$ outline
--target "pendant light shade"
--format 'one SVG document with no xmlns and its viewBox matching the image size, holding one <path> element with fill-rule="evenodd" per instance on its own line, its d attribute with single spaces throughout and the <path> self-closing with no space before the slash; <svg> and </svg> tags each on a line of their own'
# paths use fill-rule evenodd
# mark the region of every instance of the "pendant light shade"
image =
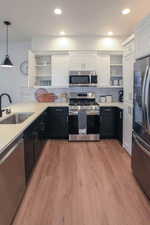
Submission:
<svg viewBox="0 0 150 225">
<path fill-rule="evenodd" d="M 1 63 L 1 67 L 14 67 L 14 66 L 9 57 L 8 52 L 8 26 L 12 25 L 10 24 L 12 23 L 8 21 L 4 21 L 4 25 L 6 25 L 6 55 L 4 60 L 2 64 Z"/>
<path fill-rule="evenodd" d="M 11 61 L 8 55 L 6 55 L 4 60 L 2 64 L 1 63 L 1 67 L 13 67 L 14 66 Z"/>
</svg>

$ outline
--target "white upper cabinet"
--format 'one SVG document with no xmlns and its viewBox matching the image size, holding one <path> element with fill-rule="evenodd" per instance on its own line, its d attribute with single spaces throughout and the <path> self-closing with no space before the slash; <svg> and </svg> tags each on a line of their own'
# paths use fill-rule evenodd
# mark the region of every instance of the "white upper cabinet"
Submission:
<svg viewBox="0 0 150 225">
<path fill-rule="evenodd" d="M 132 40 L 124 46 L 124 50 L 123 65 L 123 70 L 124 88 L 124 102 L 131 104 L 133 103 L 133 88 L 134 70 L 135 54 L 135 50 L 134 46 L 135 44 L 134 39 Z"/>
<path fill-rule="evenodd" d="M 124 48 L 123 65 L 123 71 L 124 89 L 124 103 L 123 130 L 123 144 L 124 148 L 128 151 L 129 154 L 131 154 L 132 146 L 132 126 L 133 108 L 133 88 L 134 70 L 135 55 L 135 51 L 134 44 L 135 46 L 134 37 L 131 38 L 133 39 L 129 38 L 129 41 L 124 44 Z"/>
<path fill-rule="evenodd" d="M 35 55 L 31 52 L 33 51 L 29 51 L 28 56 L 28 87 L 33 87 L 35 85 L 36 73 L 36 64 Z"/>
<path fill-rule="evenodd" d="M 96 54 L 92 53 L 94 54 L 86 53 L 70 53 L 69 60 L 69 70 L 74 71 L 78 70 L 82 71 L 87 70 L 96 71 L 96 64 L 97 54 L 95 53 Z"/>
<path fill-rule="evenodd" d="M 90 51 L 86 51 L 82 52 L 81 51 L 71 52 L 57 52 L 35 53 L 29 50 L 29 58 L 28 81 L 29 87 L 69 87 L 69 71 L 96 71 L 98 78 L 98 86 L 103 87 L 111 87 L 112 82 L 111 77 L 115 76 L 118 78 L 121 74 L 122 67 L 120 59 L 117 55 L 112 57 L 108 52 L 108 54 Z M 113 58 L 113 64 L 111 65 L 110 59 Z M 122 60 L 122 55 L 121 58 Z"/>
<path fill-rule="evenodd" d="M 69 83 L 69 55 L 53 55 L 52 58 L 52 86 L 57 87 L 67 87 Z"/>
<path fill-rule="evenodd" d="M 147 17 L 142 21 L 140 23 L 137 27 L 135 33 L 135 53 L 136 59 L 147 55 L 150 55 L 150 16 Z"/>
<path fill-rule="evenodd" d="M 51 73 L 51 55 L 39 54 L 35 54 L 31 51 L 29 51 L 28 58 L 29 56 L 28 63 L 28 86 L 31 87 L 35 87 L 40 86 L 46 87 L 51 86 L 51 78 L 52 80 Z"/>
<path fill-rule="evenodd" d="M 101 54 L 103 55 L 98 55 L 97 60 L 97 67 L 96 69 L 98 77 L 98 86 L 102 86 L 100 87 L 106 86 L 110 86 L 110 57 L 109 55 L 105 55 Z"/>
</svg>

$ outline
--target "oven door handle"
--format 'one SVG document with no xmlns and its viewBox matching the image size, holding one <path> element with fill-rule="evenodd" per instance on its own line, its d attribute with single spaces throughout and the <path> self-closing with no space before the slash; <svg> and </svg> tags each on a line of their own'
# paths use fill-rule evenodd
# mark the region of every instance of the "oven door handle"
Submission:
<svg viewBox="0 0 150 225">
<path fill-rule="evenodd" d="M 69 116 L 74 115 L 78 115 L 78 111 L 70 111 L 69 114 Z"/>
<path fill-rule="evenodd" d="M 90 115 L 94 115 L 92 116 L 100 115 L 100 112 L 98 111 L 91 111 L 90 113 L 90 111 L 85 114 Z"/>
<path fill-rule="evenodd" d="M 100 115 L 100 112 L 98 111 L 89 111 L 85 113 L 87 114 L 85 115 L 94 115 L 92 116 L 96 115 L 94 116 L 99 115 Z M 76 112 L 69 112 L 69 116 L 73 115 L 77 115 L 78 117 L 78 111 L 74 111 Z"/>
</svg>

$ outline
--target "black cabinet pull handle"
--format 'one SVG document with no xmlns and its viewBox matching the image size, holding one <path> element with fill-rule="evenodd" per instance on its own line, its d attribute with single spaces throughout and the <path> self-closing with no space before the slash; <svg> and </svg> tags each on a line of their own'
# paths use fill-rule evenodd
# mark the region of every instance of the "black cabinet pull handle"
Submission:
<svg viewBox="0 0 150 225">
<path fill-rule="evenodd" d="M 108 108 L 107 109 L 103 109 L 102 112 L 105 112 L 112 111 L 112 109 Z"/>
<path fill-rule="evenodd" d="M 62 109 L 55 109 L 55 111 L 57 111 L 60 112 L 58 111 L 62 112 L 64 110 Z"/>
</svg>

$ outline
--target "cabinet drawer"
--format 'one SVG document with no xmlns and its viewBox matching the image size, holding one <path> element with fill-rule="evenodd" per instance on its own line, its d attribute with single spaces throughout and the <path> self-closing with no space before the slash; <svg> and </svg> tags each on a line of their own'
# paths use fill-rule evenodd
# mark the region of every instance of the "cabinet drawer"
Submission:
<svg viewBox="0 0 150 225">
<path fill-rule="evenodd" d="M 47 110 L 48 113 L 68 113 L 68 108 L 66 107 L 49 107 Z"/>
<path fill-rule="evenodd" d="M 111 114 L 110 115 L 114 113 L 116 110 L 116 108 L 114 107 L 100 107 L 100 114 L 106 113 L 105 114 L 105 115 L 109 114 L 107 115 Z"/>
</svg>

